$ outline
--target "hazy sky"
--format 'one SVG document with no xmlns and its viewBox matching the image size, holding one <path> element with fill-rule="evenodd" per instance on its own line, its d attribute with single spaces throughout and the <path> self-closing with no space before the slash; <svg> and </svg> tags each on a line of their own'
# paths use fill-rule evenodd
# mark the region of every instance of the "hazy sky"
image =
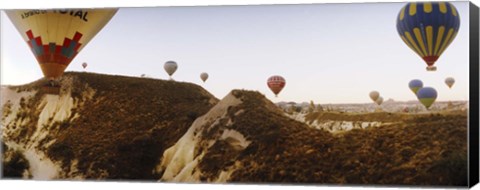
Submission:
<svg viewBox="0 0 480 190">
<path fill-rule="evenodd" d="M 398 12 L 405 3 L 288 5 L 250 6 L 174 7 L 144 8 L 121 8 L 101 32 L 80 52 L 67 69 L 67 71 L 83 71 L 81 63 L 88 62 L 87 72 L 134 76 L 146 75 L 154 78 L 167 79 L 168 75 L 162 67 L 167 60 L 175 60 L 180 66 L 173 76 L 175 80 L 200 84 L 218 98 L 222 98 L 233 89 L 258 90 L 273 101 L 295 101 L 299 102 L 312 100 L 316 103 L 358 103 L 371 102 L 367 93 L 376 89 L 385 99 L 406 100 L 417 99 L 407 86 L 410 79 L 421 79 L 425 86 L 435 87 L 439 94 L 437 101 L 452 100 L 468 100 L 469 73 L 468 2 L 453 2 L 460 14 L 461 23 L 458 35 L 436 63 L 438 70 L 430 73 L 425 70 L 426 65 L 420 57 L 407 47 L 398 35 L 395 24 Z M 2 65 L 1 80 L 2 84 L 24 84 L 38 79 L 43 76 L 37 63 L 29 48 L 3 12 L 1 19 Z M 286 86 L 276 99 L 266 84 L 266 79 L 272 75 L 282 75 L 287 81 Z M 445 85 L 444 79 L 450 76 L 454 77 L 456 82 L 451 90 Z M 199 76 L 201 72 L 208 72 L 210 76 L 206 83 L 202 84 Z"/>
</svg>

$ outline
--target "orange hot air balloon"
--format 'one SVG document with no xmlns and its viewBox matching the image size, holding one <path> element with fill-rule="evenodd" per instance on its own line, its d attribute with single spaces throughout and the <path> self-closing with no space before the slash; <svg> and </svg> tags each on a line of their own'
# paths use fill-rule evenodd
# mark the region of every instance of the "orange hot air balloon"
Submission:
<svg viewBox="0 0 480 190">
<path fill-rule="evenodd" d="M 15 27 L 30 47 L 42 70 L 44 77 L 52 81 L 62 76 L 67 67 L 75 57 L 88 43 L 109 21 L 117 11 L 117 9 L 62 9 L 60 10 L 9 10 L 5 11 Z"/>
<path fill-rule="evenodd" d="M 275 95 L 277 97 L 280 92 L 284 87 L 286 83 L 285 79 L 281 76 L 275 75 L 268 78 L 267 83 L 268 86 Z"/>
</svg>

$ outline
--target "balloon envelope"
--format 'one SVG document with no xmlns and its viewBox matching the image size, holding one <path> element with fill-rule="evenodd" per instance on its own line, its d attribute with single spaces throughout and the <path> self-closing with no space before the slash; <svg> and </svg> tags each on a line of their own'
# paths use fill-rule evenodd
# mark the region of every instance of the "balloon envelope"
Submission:
<svg viewBox="0 0 480 190">
<path fill-rule="evenodd" d="M 455 82 L 455 79 L 451 77 L 449 77 L 445 79 L 445 82 L 449 88 L 451 88 Z"/>
<path fill-rule="evenodd" d="M 85 69 L 87 67 L 87 63 L 85 61 L 83 64 L 82 62 L 82 67 Z"/>
<path fill-rule="evenodd" d="M 435 101 L 437 97 L 437 92 L 434 88 L 430 87 L 424 87 L 420 89 L 419 89 L 417 93 L 417 96 L 420 102 L 428 109 Z"/>
<path fill-rule="evenodd" d="M 60 77 L 66 68 L 76 56 L 100 30 L 104 27 L 117 11 L 117 9 L 63 9 L 61 10 L 9 10 L 5 11 L 7 15 L 23 38 L 27 43 L 37 60 L 45 77 L 49 79 L 54 79 Z"/>
<path fill-rule="evenodd" d="M 379 92 L 377 91 L 371 91 L 369 94 L 369 96 L 372 100 L 373 101 L 375 102 L 379 97 Z"/>
<path fill-rule="evenodd" d="M 409 82 L 409 87 L 414 94 L 416 94 L 417 93 L 419 89 L 423 87 L 423 82 L 421 80 L 417 79 L 414 79 Z"/>
<path fill-rule="evenodd" d="M 451 3 L 445 2 L 413 2 L 405 5 L 400 11 L 397 18 L 397 31 L 404 43 L 422 58 L 426 63 L 428 65 L 427 70 L 432 71 L 436 69 L 433 65 L 453 40 L 456 36 L 460 25 L 460 19 L 457 9 Z"/>
<path fill-rule="evenodd" d="M 267 83 L 268 86 L 275 95 L 277 96 L 284 87 L 286 85 L 286 81 L 285 80 L 282 76 L 275 75 L 268 78 Z"/>
<path fill-rule="evenodd" d="M 203 73 L 200 74 L 200 77 L 203 82 L 205 82 L 208 78 L 209 77 L 208 73 L 203 72 Z"/>
<path fill-rule="evenodd" d="M 175 71 L 177 70 L 178 66 L 176 62 L 172 61 L 168 61 L 164 64 L 164 68 L 168 75 L 171 76 L 172 76 Z"/>
<path fill-rule="evenodd" d="M 374 102 L 378 105 L 381 105 L 383 102 L 383 97 L 378 97 L 376 101 Z"/>
</svg>

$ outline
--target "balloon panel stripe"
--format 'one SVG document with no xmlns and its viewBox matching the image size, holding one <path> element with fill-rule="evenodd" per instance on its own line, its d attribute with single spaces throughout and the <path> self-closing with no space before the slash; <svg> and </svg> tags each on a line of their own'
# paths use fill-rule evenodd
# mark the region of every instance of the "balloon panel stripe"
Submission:
<svg viewBox="0 0 480 190">
<path fill-rule="evenodd" d="M 445 28 L 446 27 L 442 26 L 438 29 L 438 33 L 436 42 L 435 46 L 434 55 L 438 55 L 437 56 L 439 55 L 438 51 L 442 41 L 444 34 Z"/>
<path fill-rule="evenodd" d="M 447 46 L 448 48 L 449 43 L 451 42 L 450 40 L 452 36 L 454 31 L 452 27 L 448 32 L 446 38 L 445 38 L 441 47 L 438 54 L 439 55 L 444 51 Z"/>
<path fill-rule="evenodd" d="M 457 32 L 453 32 L 453 33 L 449 40 L 446 44 L 446 46 L 441 49 L 439 53 L 440 54 L 442 54 L 446 49 L 453 41 L 455 37 L 457 34 Z"/>
<path fill-rule="evenodd" d="M 415 52 L 421 56 L 421 57 L 425 56 L 422 52 L 417 45 L 417 44 L 410 34 L 409 32 L 405 32 L 405 35 L 408 40 L 413 46 L 415 48 Z"/>
<path fill-rule="evenodd" d="M 426 29 L 426 33 L 428 48 L 428 55 L 433 55 L 433 27 L 431 26 L 427 26 Z"/>
<path fill-rule="evenodd" d="M 406 40 L 404 36 L 401 36 L 401 38 L 407 45 L 411 50 L 415 51 L 414 47 Z"/>
<path fill-rule="evenodd" d="M 439 4 L 439 8 L 440 12 L 444 14 L 447 13 L 447 8 L 445 3 L 444 2 L 440 2 Z"/>
<path fill-rule="evenodd" d="M 414 34 L 423 54 L 424 55 L 428 55 L 426 50 L 425 45 L 423 40 L 422 35 L 419 28 L 414 28 Z"/>
<path fill-rule="evenodd" d="M 427 2 L 428 3 L 424 3 L 423 6 L 423 8 L 425 13 L 431 13 L 432 11 L 432 4 Z"/>
<path fill-rule="evenodd" d="M 450 6 L 451 10 L 453 16 L 458 16 L 457 13 L 456 8 L 452 6 Z"/>
<path fill-rule="evenodd" d="M 405 7 L 403 7 L 400 12 L 399 17 L 400 21 L 404 19 L 405 13 Z"/>
<path fill-rule="evenodd" d="M 409 9 L 409 14 L 410 16 L 414 16 L 416 14 L 417 10 L 416 11 L 417 8 L 416 3 L 411 3 Z"/>
</svg>

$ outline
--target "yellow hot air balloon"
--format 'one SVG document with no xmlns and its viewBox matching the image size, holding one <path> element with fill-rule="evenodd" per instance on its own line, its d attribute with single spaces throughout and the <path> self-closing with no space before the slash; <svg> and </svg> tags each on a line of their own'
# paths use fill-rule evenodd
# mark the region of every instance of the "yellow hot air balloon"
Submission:
<svg viewBox="0 0 480 190">
<path fill-rule="evenodd" d="M 9 10 L 5 11 L 7 15 L 23 38 L 27 42 L 38 62 L 42 70 L 44 77 L 52 81 L 62 76 L 63 72 L 75 57 L 87 44 L 109 21 L 117 11 L 117 9 L 70 9 L 52 10 Z"/>
</svg>

